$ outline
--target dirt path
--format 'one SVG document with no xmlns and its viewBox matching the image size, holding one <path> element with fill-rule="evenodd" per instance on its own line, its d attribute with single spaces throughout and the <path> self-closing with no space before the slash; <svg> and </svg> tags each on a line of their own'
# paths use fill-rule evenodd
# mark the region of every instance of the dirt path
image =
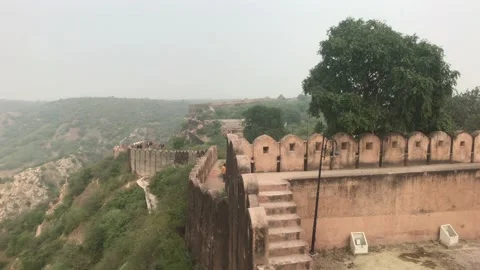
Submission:
<svg viewBox="0 0 480 270">
<path fill-rule="evenodd" d="M 149 214 L 156 209 L 157 205 L 157 200 L 156 196 L 151 193 L 150 192 L 148 187 L 150 183 L 143 178 L 141 178 L 136 181 L 136 183 L 144 190 L 145 194 L 145 197 Z"/>
<path fill-rule="evenodd" d="M 221 167 L 225 162 L 225 160 L 217 160 L 217 161 L 213 166 L 208 176 L 207 180 L 207 184 L 209 189 L 223 189 L 224 185 L 221 171 Z"/>
</svg>

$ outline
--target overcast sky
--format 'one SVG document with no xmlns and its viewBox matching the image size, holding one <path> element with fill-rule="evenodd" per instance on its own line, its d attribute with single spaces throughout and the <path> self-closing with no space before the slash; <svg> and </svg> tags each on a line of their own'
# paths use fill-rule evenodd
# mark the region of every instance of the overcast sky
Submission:
<svg viewBox="0 0 480 270">
<path fill-rule="evenodd" d="M 301 93 L 301 82 L 320 58 L 317 54 L 319 42 L 326 38 L 327 29 L 349 16 L 358 18 L 383 20 L 398 31 L 419 36 L 443 47 L 449 63 L 462 74 L 456 89 L 462 90 L 480 85 L 479 67 L 480 53 L 480 0 L 447 1 L 443 0 L 386 0 L 284 1 L 278 0 L 236 1 L 222 0 L 216 1 L 180 0 L 158 1 L 110 0 L 0 0 L 0 98 L 35 100 L 47 100 L 83 96 L 106 96 L 172 99 L 191 98 L 225 98 L 295 96 Z"/>
</svg>

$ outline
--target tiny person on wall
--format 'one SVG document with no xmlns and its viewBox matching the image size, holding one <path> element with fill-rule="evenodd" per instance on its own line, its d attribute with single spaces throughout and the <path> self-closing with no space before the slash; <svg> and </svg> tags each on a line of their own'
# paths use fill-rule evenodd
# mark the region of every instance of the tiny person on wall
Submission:
<svg viewBox="0 0 480 270">
<path fill-rule="evenodd" d="M 223 181 L 224 184 L 226 181 L 226 164 L 224 163 L 221 168 L 222 175 Z"/>
</svg>

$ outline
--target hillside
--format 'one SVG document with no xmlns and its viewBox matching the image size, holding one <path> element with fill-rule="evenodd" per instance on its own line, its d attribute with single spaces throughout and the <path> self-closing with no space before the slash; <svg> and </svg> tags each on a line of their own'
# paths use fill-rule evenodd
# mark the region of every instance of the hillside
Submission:
<svg viewBox="0 0 480 270">
<path fill-rule="evenodd" d="M 46 102 L 34 102 L 28 101 L 10 100 L 0 99 L 0 113 L 11 112 L 18 112 L 30 109 L 30 108 L 41 105 L 42 104 Z"/>
<path fill-rule="evenodd" d="M 58 160 L 46 163 L 39 167 L 31 168 L 14 175 L 13 177 L 6 177 L 0 178 L 0 220 L 17 215 L 48 201 L 52 198 L 57 197 L 60 191 L 70 175 L 80 169 L 82 165 L 74 156 L 70 156 Z"/>
<path fill-rule="evenodd" d="M 305 139 L 315 131 L 320 131 L 323 127 L 320 123 L 324 123 L 323 118 L 319 119 L 315 117 L 311 117 L 308 112 L 311 97 L 300 95 L 296 98 L 289 98 L 291 99 L 280 98 L 245 104 L 240 103 L 232 105 L 206 109 L 191 116 L 192 117 L 182 124 L 182 130 L 184 134 L 193 133 L 198 138 L 194 141 L 203 141 L 209 144 L 219 145 L 223 140 L 221 134 L 223 129 L 239 129 L 240 124 L 245 117 L 245 113 L 254 106 L 261 105 L 277 108 L 281 110 L 286 133 L 294 134 Z M 187 147 L 192 147 L 192 145 L 184 145 Z"/>
<path fill-rule="evenodd" d="M 126 155 L 122 154 L 118 159 L 107 158 L 92 166 L 80 170 L 68 179 L 68 188 L 62 199 L 49 209 L 45 204 L 1 224 L 0 243 L 0 264 L 9 268 L 30 270 L 47 269 L 63 270 L 72 269 L 136 269 L 179 269 L 192 269 L 192 264 L 184 247 L 183 237 L 187 200 L 186 195 L 187 181 L 191 166 L 168 168 L 150 181 L 150 191 L 157 197 L 159 208 L 152 214 L 148 214 L 143 190 L 135 182 L 136 177 L 129 173 L 126 160 Z"/>
<path fill-rule="evenodd" d="M 73 154 L 77 155 L 82 160 L 94 160 L 101 157 L 110 152 L 114 145 L 121 144 L 127 144 L 138 140 L 149 139 L 159 141 L 165 141 L 179 129 L 179 125 L 187 112 L 188 102 L 184 101 L 170 101 L 138 99 L 102 98 L 75 98 L 48 102 L 37 102 L 0 101 L 1 108 L 0 113 L 0 177 L 2 171 L 15 170 L 39 165 L 45 162 Z"/>
</svg>

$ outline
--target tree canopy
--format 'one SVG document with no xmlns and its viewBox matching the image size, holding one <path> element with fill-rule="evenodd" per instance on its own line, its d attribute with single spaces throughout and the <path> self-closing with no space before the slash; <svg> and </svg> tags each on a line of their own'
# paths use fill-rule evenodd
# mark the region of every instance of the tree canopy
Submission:
<svg viewBox="0 0 480 270">
<path fill-rule="evenodd" d="M 475 88 L 467 91 L 453 96 L 448 104 L 447 108 L 449 113 L 453 119 L 454 124 L 456 129 L 459 130 L 473 131 L 479 129 L 480 129 L 480 86 Z"/>
<path fill-rule="evenodd" d="M 434 130 L 451 130 L 452 122 L 445 108 L 450 97 L 452 96 L 459 72 L 450 69 L 450 65 L 444 61 L 443 49 L 414 35 L 405 35 L 395 31 L 386 24 L 376 20 L 365 20 L 348 18 L 329 30 L 327 40 L 321 42 L 319 53 L 323 58 L 310 72 L 309 76 L 303 81 L 303 92 L 312 96 L 309 111 L 314 116 L 319 116 L 322 112 L 327 122 L 327 133 L 331 134 L 340 131 L 356 134 L 369 131 L 379 133 L 391 131 L 407 132 L 415 130 L 426 132 Z"/>
<path fill-rule="evenodd" d="M 277 140 L 278 140 L 286 134 L 284 123 L 284 118 L 282 110 L 279 108 L 273 107 L 269 107 L 262 105 L 257 105 L 250 108 L 243 113 L 244 119 L 244 123 L 245 127 L 243 132 L 246 139 L 251 142 L 257 137 L 261 135 L 266 134 Z"/>
</svg>

